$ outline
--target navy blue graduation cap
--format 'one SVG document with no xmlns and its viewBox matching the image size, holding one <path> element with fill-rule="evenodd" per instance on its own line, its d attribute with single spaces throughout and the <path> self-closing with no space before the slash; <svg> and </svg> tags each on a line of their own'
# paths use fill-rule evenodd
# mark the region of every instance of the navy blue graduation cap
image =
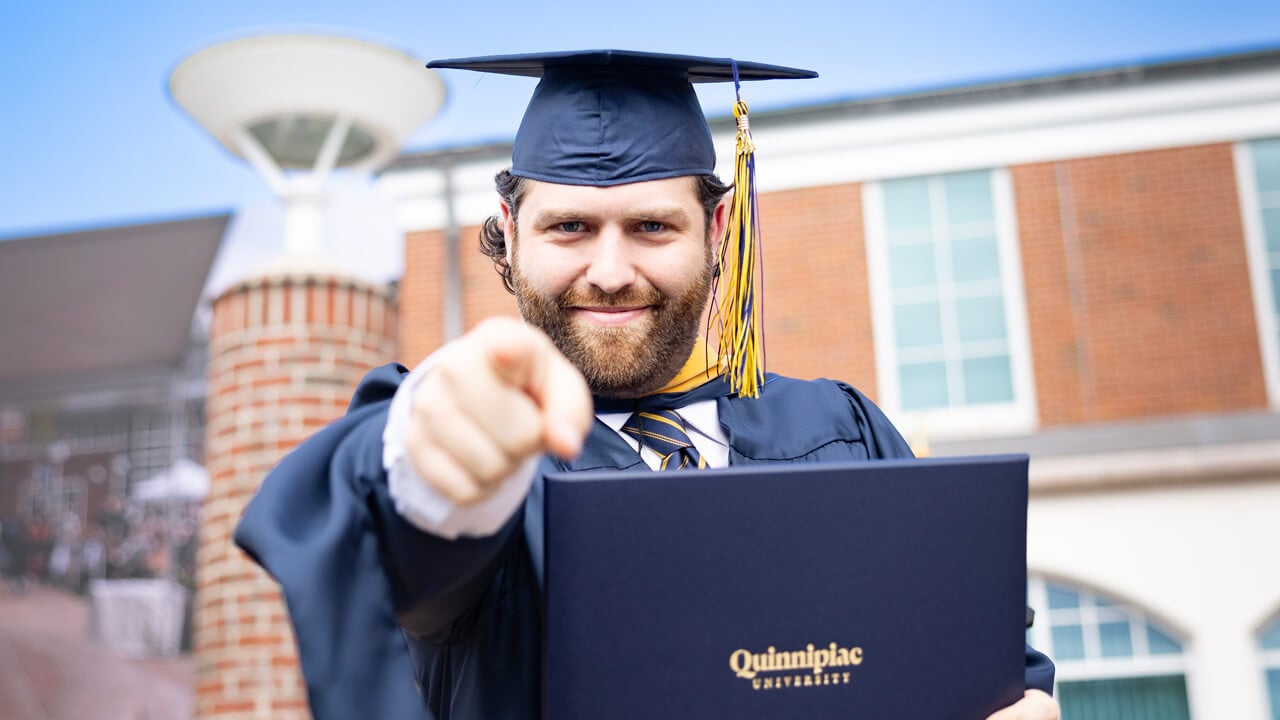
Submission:
<svg viewBox="0 0 1280 720">
<path fill-rule="evenodd" d="M 516 135 L 510 172 L 516 176 L 560 184 L 603 186 L 713 173 L 716 159 L 711 134 L 691 83 L 734 82 L 736 92 L 742 80 L 815 78 L 813 71 L 730 59 L 616 50 L 589 50 L 437 60 L 427 64 L 431 68 L 460 69 L 540 78 Z M 754 187 L 754 150 L 746 117 L 746 106 L 739 96 L 734 108 L 738 126 L 734 198 L 721 247 L 716 310 L 720 364 L 735 391 L 755 397 L 763 383 L 763 341 L 754 289 L 759 233 Z"/>
<path fill-rule="evenodd" d="M 691 83 L 816 77 L 811 71 L 747 62 L 737 62 L 727 59 L 613 50 L 591 50 L 439 60 L 430 62 L 427 67 L 460 69 L 540 78 L 515 138 L 511 171 L 513 175 L 562 184 L 604 186 L 683 176 L 708 174 L 714 171 L 715 154 L 708 126 Z"/>
</svg>

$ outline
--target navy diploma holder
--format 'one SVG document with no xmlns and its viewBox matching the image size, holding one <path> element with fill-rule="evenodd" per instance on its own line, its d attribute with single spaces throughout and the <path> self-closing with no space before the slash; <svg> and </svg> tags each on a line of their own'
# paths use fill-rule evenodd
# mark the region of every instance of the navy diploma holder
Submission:
<svg viewBox="0 0 1280 720">
<path fill-rule="evenodd" d="M 606 471 L 547 475 L 544 496 L 544 717 L 548 720 L 768 718 L 772 719 L 977 720 L 1020 699 L 1024 691 L 1027 456 L 987 457 L 756 466 L 666 473 Z"/>
</svg>

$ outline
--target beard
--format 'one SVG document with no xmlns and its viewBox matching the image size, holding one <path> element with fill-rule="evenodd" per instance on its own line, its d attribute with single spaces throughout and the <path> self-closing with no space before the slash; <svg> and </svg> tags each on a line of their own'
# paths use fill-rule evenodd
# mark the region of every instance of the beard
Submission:
<svg viewBox="0 0 1280 720">
<path fill-rule="evenodd" d="M 708 245 L 704 262 L 690 287 L 678 296 L 668 296 L 653 286 L 631 287 L 616 293 L 604 293 L 593 287 L 571 287 L 555 298 L 539 293 L 513 260 L 512 279 L 518 306 L 523 318 L 546 333 L 556 346 L 581 372 L 594 395 L 612 398 L 632 398 L 650 394 L 662 388 L 680 371 L 692 352 L 700 326 L 700 319 L 709 297 L 714 257 Z M 580 307 L 632 307 L 647 306 L 649 312 L 642 318 L 620 327 L 599 327 L 576 318 L 574 309 Z"/>
</svg>

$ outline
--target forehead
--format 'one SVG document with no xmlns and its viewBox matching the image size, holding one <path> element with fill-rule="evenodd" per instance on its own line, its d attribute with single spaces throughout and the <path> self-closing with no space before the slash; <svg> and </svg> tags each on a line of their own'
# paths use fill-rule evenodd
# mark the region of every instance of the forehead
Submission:
<svg viewBox="0 0 1280 720">
<path fill-rule="evenodd" d="M 532 180 L 520 201 L 522 214 L 534 210 L 588 210 L 602 212 L 633 212 L 653 208 L 665 208 L 677 206 L 695 209 L 700 207 L 697 189 L 697 177 L 689 176 L 601 187 L 559 184 Z"/>
</svg>

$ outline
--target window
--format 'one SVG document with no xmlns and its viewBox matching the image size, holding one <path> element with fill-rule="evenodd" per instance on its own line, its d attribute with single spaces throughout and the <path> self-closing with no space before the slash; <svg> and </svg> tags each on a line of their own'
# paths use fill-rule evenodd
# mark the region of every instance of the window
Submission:
<svg viewBox="0 0 1280 720">
<path fill-rule="evenodd" d="M 1032 576 L 1028 584 L 1029 604 L 1037 610 L 1036 622 L 1028 632 L 1028 642 L 1049 655 L 1057 665 L 1057 696 L 1062 708 L 1062 717 L 1077 720 L 1173 720 L 1190 719 L 1182 642 L 1172 632 L 1149 619 L 1141 609 L 1080 587 Z"/>
<path fill-rule="evenodd" d="M 1238 144 L 1235 149 L 1237 176 L 1254 297 L 1267 387 L 1272 406 L 1280 409 L 1280 137 Z"/>
<path fill-rule="evenodd" d="M 62 459 L 55 462 L 39 461 L 32 464 L 30 476 L 19 484 L 17 497 L 20 516 L 29 519 L 40 513 L 46 520 L 59 521 L 67 511 L 73 512 L 83 521 L 87 516 L 88 487 L 85 477 L 64 474 L 65 470 Z"/>
<path fill-rule="evenodd" d="M 1265 678 L 1270 698 L 1271 720 L 1280 720 L 1280 618 L 1276 618 L 1261 634 L 1260 641 Z"/>
<path fill-rule="evenodd" d="M 1023 292 L 1010 180 L 1004 170 L 984 170 L 933 176 L 896 179 L 863 185 L 877 363 L 881 404 L 907 436 L 951 437 L 1024 432 L 1032 429 L 1035 415 Z"/>
</svg>

